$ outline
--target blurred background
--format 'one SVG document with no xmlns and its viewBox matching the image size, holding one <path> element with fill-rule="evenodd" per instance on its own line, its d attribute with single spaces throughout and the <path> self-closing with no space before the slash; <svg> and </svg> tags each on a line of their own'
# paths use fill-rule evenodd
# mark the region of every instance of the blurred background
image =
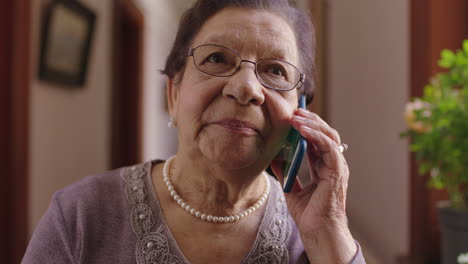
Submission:
<svg viewBox="0 0 468 264">
<path fill-rule="evenodd" d="M 19 263 L 31 234 L 47 207 L 54 192 L 88 175 L 151 159 L 165 159 L 175 152 L 177 147 L 175 131 L 167 127 L 168 116 L 165 98 L 165 77 L 160 74 L 174 39 L 180 16 L 194 0 L 14 0 L 0 3 L 0 202 L 0 259 L 2 263 Z M 440 263 L 440 238 L 437 218 L 433 206 L 438 200 L 445 199 L 447 194 L 426 189 L 423 177 L 416 174 L 416 165 L 408 151 L 408 141 L 398 136 L 405 128 L 403 114 L 406 102 L 413 96 L 421 95 L 424 84 L 437 69 L 437 59 L 442 48 L 459 49 L 463 38 L 468 38 L 468 2 L 464 0 L 354 0 L 296 0 L 296 4 L 312 14 L 317 30 L 318 52 L 317 71 L 317 97 L 311 108 L 340 132 L 342 140 L 351 147 L 346 153 L 351 172 L 347 209 L 352 233 L 361 244 L 369 264 L 414 263 Z"/>
</svg>

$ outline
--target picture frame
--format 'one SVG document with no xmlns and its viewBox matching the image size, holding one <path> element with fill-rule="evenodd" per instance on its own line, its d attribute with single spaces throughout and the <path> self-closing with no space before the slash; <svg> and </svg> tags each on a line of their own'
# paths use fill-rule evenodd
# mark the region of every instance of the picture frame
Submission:
<svg viewBox="0 0 468 264">
<path fill-rule="evenodd" d="M 45 9 L 42 26 L 40 55 L 39 66 L 39 79 L 69 86 L 78 87 L 83 86 L 85 82 L 90 53 L 91 46 L 95 28 L 96 15 L 94 11 L 85 6 L 78 1 L 72 0 L 53 0 Z"/>
</svg>

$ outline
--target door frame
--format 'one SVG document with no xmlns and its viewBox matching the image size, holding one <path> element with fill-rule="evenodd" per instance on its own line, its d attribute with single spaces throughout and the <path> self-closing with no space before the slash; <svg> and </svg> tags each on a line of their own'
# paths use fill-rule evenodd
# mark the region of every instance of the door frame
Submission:
<svg viewBox="0 0 468 264">
<path fill-rule="evenodd" d="M 114 0 L 113 15 L 113 48 L 112 107 L 111 128 L 112 126 L 111 145 L 111 168 L 115 168 L 140 162 L 142 158 L 142 83 L 143 61 L 144 21 L 144 17 L 142 13 L 132 0 Z"/>
<path fill-rule="evenodd" d="M 7 263 L 20 263 L 26 249 L 28 232 L 28 204 L 28 200 L 29 114 L 30 48 L 30 12 L 31 4 L 30 0 L 17 0 L 13 1 L 0 1 L 0 56 L 3 60 L 0 66 L 1 109 L 0 114 L 0 145 L 2 149 L 0 167 L 2 177 L 0 187 L 2 217 L 0 217 L 0 232 L 2 236 L 0 244 L 0 258 Z"/>
</svg>

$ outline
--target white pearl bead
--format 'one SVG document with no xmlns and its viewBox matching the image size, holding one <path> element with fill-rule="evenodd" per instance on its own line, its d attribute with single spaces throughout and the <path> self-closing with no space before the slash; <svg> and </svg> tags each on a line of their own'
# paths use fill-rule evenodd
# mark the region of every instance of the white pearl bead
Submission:
<svg viewBox="0 0 468 264">
<path fill-rule="evenodd" d="M 175 155 L 167 160 L 164 164 L 163 171 L 163 180 L 166 185 L 169 192 L 172 198 L 184 209 L 189 213 L 194 216 L 203 220 L 211 222 L 230 223 L 238 221 L 253 213 L 263 205 L 268 198 L 270 191 L 271 186 L 269 176 L 264 170 L 263 174 L 265 179 L 265 187 L 264 191 L 255 204 L 244 211 L 236 215 L 232 216 L 228 216 L 220 217 L 216 216 L 208 215 L 196 210 L 186 203 L 177 193 L 170 179 L 170 171 Z M 143 216 L 139 215 L 140 219 Z M 135 188 L 132 189 L 136 190 Z"/>
</svg>

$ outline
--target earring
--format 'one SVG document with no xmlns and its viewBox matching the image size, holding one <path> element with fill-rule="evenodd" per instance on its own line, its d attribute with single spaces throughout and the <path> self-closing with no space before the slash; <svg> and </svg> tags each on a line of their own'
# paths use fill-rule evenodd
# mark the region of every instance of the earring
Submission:
<svg viewBox="0 0 468 264">
<path fill-rule="evenodd" d="M 175 122 L 173 117 L 171 115 L 170 118 L 167 125 L 169 126 L 167 127 L 175 127 Z"/>
</svg>

